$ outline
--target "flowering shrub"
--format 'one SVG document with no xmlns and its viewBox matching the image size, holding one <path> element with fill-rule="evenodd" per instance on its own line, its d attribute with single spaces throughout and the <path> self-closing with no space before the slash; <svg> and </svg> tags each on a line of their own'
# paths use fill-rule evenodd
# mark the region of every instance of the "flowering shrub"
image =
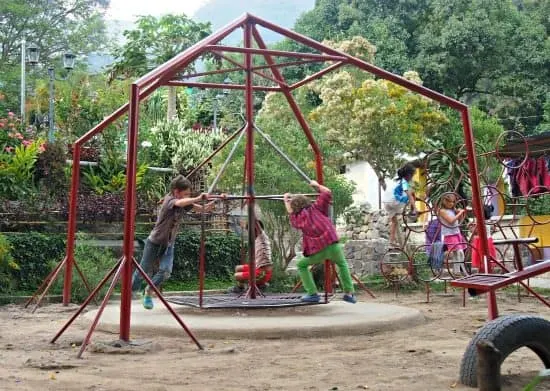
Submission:
<svg viewBox="0 0 550 391">
<path fill-rule="evenodd" d="M 8 152 L 12 151 L 15 147 L 19 145 L 24 138 L 23 134 L 19 132 L 20 128 L 20 120 L 12 112 L 8 112 L 8 117 L 4 118 L 0 118 L 0 145 L 2 152 L 6 151 Z"/>
<path fill-rule="evenodd" d="M 33 177 L 35 164 L 38 158 L 38 154 L 44 151 L 44 141 L 39 139 L 25 143 L 6 151 L 0 155 L 0 198 L 4 198 L 10 200 L 15 200 L 30 193 L 34 188 Z"/>
<path fill-rule="evenodd" d="M 14 282 L 12 276 L 14 272 L 20 269 L 18 265 L 13 258 L 11 252 L 13 248 L 7 238 L 0 233 L 0 293 L 7 293 L 11 291 L 14 287 Z"/>
<path fill-rule="evenodd" d="M 181 173 L 185 174 L 204 160 L 223 140 L 225 136 L 218 132 L 205 133 L 201 130 L 185 129 L 185 125 L 183 121 L 177 121 L 162 122 L 153 127 L 147 137 L 142 143 L 141 154 L 147 154 L 150 159 L 150 164 L 162 167 L 171 167 Z"/>
<path fill-rule="evenodd" d="M 6 118 L 0 118 L 0 198 L 11 200 L 15 200 L 27 194 L 34 189 L 33 177 L 34 173 L 34 167 L 39 154 L 45 151 L 45 144 L 43 139 L 33 139 L 35 136 L 34 130 L 30 127 L 22 133 L 20 130 L 20 121 L 11 111 Z"/>
</svg>

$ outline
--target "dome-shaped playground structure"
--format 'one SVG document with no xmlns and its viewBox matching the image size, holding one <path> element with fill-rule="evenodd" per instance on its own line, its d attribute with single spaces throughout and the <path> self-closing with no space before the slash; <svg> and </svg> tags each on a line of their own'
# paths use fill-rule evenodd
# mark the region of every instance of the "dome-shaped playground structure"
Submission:
<svg viewBox="0 0 550 391">
<path fill-rule="evenodd" d="M 477 221 L 483 221 L 482 203 L 475 148 L 468 105 L 434 91 L 302 35 L 249 14 L 245 14 L 132 83 L 129 102 L 122 106 L 77 140 L 73 146 L 73 162 L 79 162 L 82 146 L 123 115 L 128 114 L 126 187 L 125 195 L 123 255 L 114 267 L 91 293 L 78 310 L 53 338 L 54 343 L 83 310 L 105 283 L 111 279 L 109 288 L 83 342 L 79 355 L 84 351 L 118 280 L 121 279 L 121 294 L 119 336 L 122 341 L 130 340 L 131 296 L 131 284 L 133 268 L 137 268 L 154 290 L 158 297 L 199 348 L 200 344 L 179 316 L 153 285 L 134 257 L 137 153 L 139 121 L 139 105 L 156 89 L 164 86 L 243 90 L 245 106 L 243 127 L 224 142 L 214 153 L 215 154 L 238 136 L 245 138 L 245 196 L 227 195 L 227 198 L 244 198 L 247 203 L 248 226 L 255 226 L 255 200 L 265 196 L 255 194 L 254 185 L 254 136 L 262 132 L 255 126 L 253 100 L 255 91 L 262 91 L 282 93 L 285 97 L 308 141 L 314 156 L 316 180 L 323 184 L 323 157 L 310 129 L 293 96 L 294 90 L 332 71 L 344 66 L 353 66 L 392 82 L 456 110 L 460 114 L 464 133 L 465 150 L 470 176 L 473 212 Z M 77 208 L 77 196 L 80 172 L 79 164 L 73 164 L 69 208 L 66 255 L 44 282 L 42 297 L 58 274 L 64 268 L 63 304 L 67 306 L 71 299 L 71 286 L 73 267 L 78 268 L 74 260 Z M 268 49 L 260 33 L 261 29 L 271 30 L 308 48 L 309 52 L 292 52 Z M 180 76 L 186 68 L 201 56 L 211 53 L 234 67 Z M 303 65 L 312 63 L 326 64 L 323 69 L 293 84 L 287 83 L 281 70 L 286 67 Z M 244 72 L 244 84 L 197 82 L 191 79 L 206 75 L 224 75 L 233 72 Z M 255 300 L 257 292 L 254 269 L 254 231 L 249 229 L 248 246 L 251 273 L 247 295 L 250 300 Z M 221 41 L 236 30 L 243 30 L 243 47 L 222 45 Z M 480 250 L 483 254 L 489 254 L 484 224 L 479 224 Z M 253 56 L 261 56 L 267 65 L 254 66 Z M 310 180 L 297 166 L 287 159 L 288 163 L 306 180 Z M 226 53 L 237 53 L 243 56 L 242 64 Z M 326 280 L 326 291 L 330 292 L 330 281 Z M 254 82 L 259 79 L 263 79 L 261 85 Z M 204 246 L 199 257 L 204 257 Z"/>
</svg>

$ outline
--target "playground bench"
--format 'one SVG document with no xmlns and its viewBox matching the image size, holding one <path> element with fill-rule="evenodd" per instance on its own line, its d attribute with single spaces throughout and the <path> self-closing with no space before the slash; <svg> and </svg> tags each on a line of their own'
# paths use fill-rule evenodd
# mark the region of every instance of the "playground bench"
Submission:
<svg viewBox="0 0 550 391">
<path fill-rule="evenodd" d="M 550 271 L 550 259 L 541 261 L 526 267 L 523 266 L 519 245 L 531 244 L 537 242 L 538 238 L 515 238 L 511 239 L 494 240 L 494 245 L 512 245 L 514 250 L 514 263 L 517 270 L 503 274 L 476 274 L 452 281 L 451 285 L 457 287 L 473 289 L 479 293 L 489 292 L 489 318 L 494 319 L 499 316 L 496 301 L 495 291 L 500 288 L 519 282 L 544 303 L 550 307 L 550 304 L 543 298 L 535 292 L 534 292 L 525 284 L 522 281 L 544 273 Z"/>
<path fill-rule="evenodd" d="M 504 274 L 477 274 L 468 276 L 451 282 L 452 286 L 474 289 L 479 292 L 485 292 L 498 289 L 524 280 L 530 278 L 548 271 L 550 271 L 550 260 L 546 260 L 524 268 L 524 269 Z"/>
</svg>

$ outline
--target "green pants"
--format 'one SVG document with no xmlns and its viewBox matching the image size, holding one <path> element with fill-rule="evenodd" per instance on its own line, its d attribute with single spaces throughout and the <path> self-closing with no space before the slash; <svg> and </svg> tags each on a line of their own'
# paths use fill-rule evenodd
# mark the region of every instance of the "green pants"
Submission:
<svg viewBox="0 0 550 391">
<path fill-rule="evenodd" d="M 309 266 L 322 263 L 326 260 L 329 260 L 337 265 L 338 273 L 345 293 L 350 293 L 354 292 L 353 283 L 346 259 L 341 244 L 335 243 L 312 255 L 307 257 L 304 257 L 297 261 L 297 268 L 305 290 L 309 294 L 315 294 L 317 291 Z"/>
</svg>

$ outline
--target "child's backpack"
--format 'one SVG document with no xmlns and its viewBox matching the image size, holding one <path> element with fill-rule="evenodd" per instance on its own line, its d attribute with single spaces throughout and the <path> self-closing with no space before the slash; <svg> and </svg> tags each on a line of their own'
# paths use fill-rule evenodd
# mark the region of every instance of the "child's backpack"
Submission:
<svg viewBox="0 0 550 391">
<path fill-rule="evenodd" d="M 397 185 L 394 189 L 394 190 L 393 194 L 395 199 L 400 203 L 407 203 L 408 201 L 408 195 L 403 189 L 403 179 L 400 179 Z"/>
</svg>

